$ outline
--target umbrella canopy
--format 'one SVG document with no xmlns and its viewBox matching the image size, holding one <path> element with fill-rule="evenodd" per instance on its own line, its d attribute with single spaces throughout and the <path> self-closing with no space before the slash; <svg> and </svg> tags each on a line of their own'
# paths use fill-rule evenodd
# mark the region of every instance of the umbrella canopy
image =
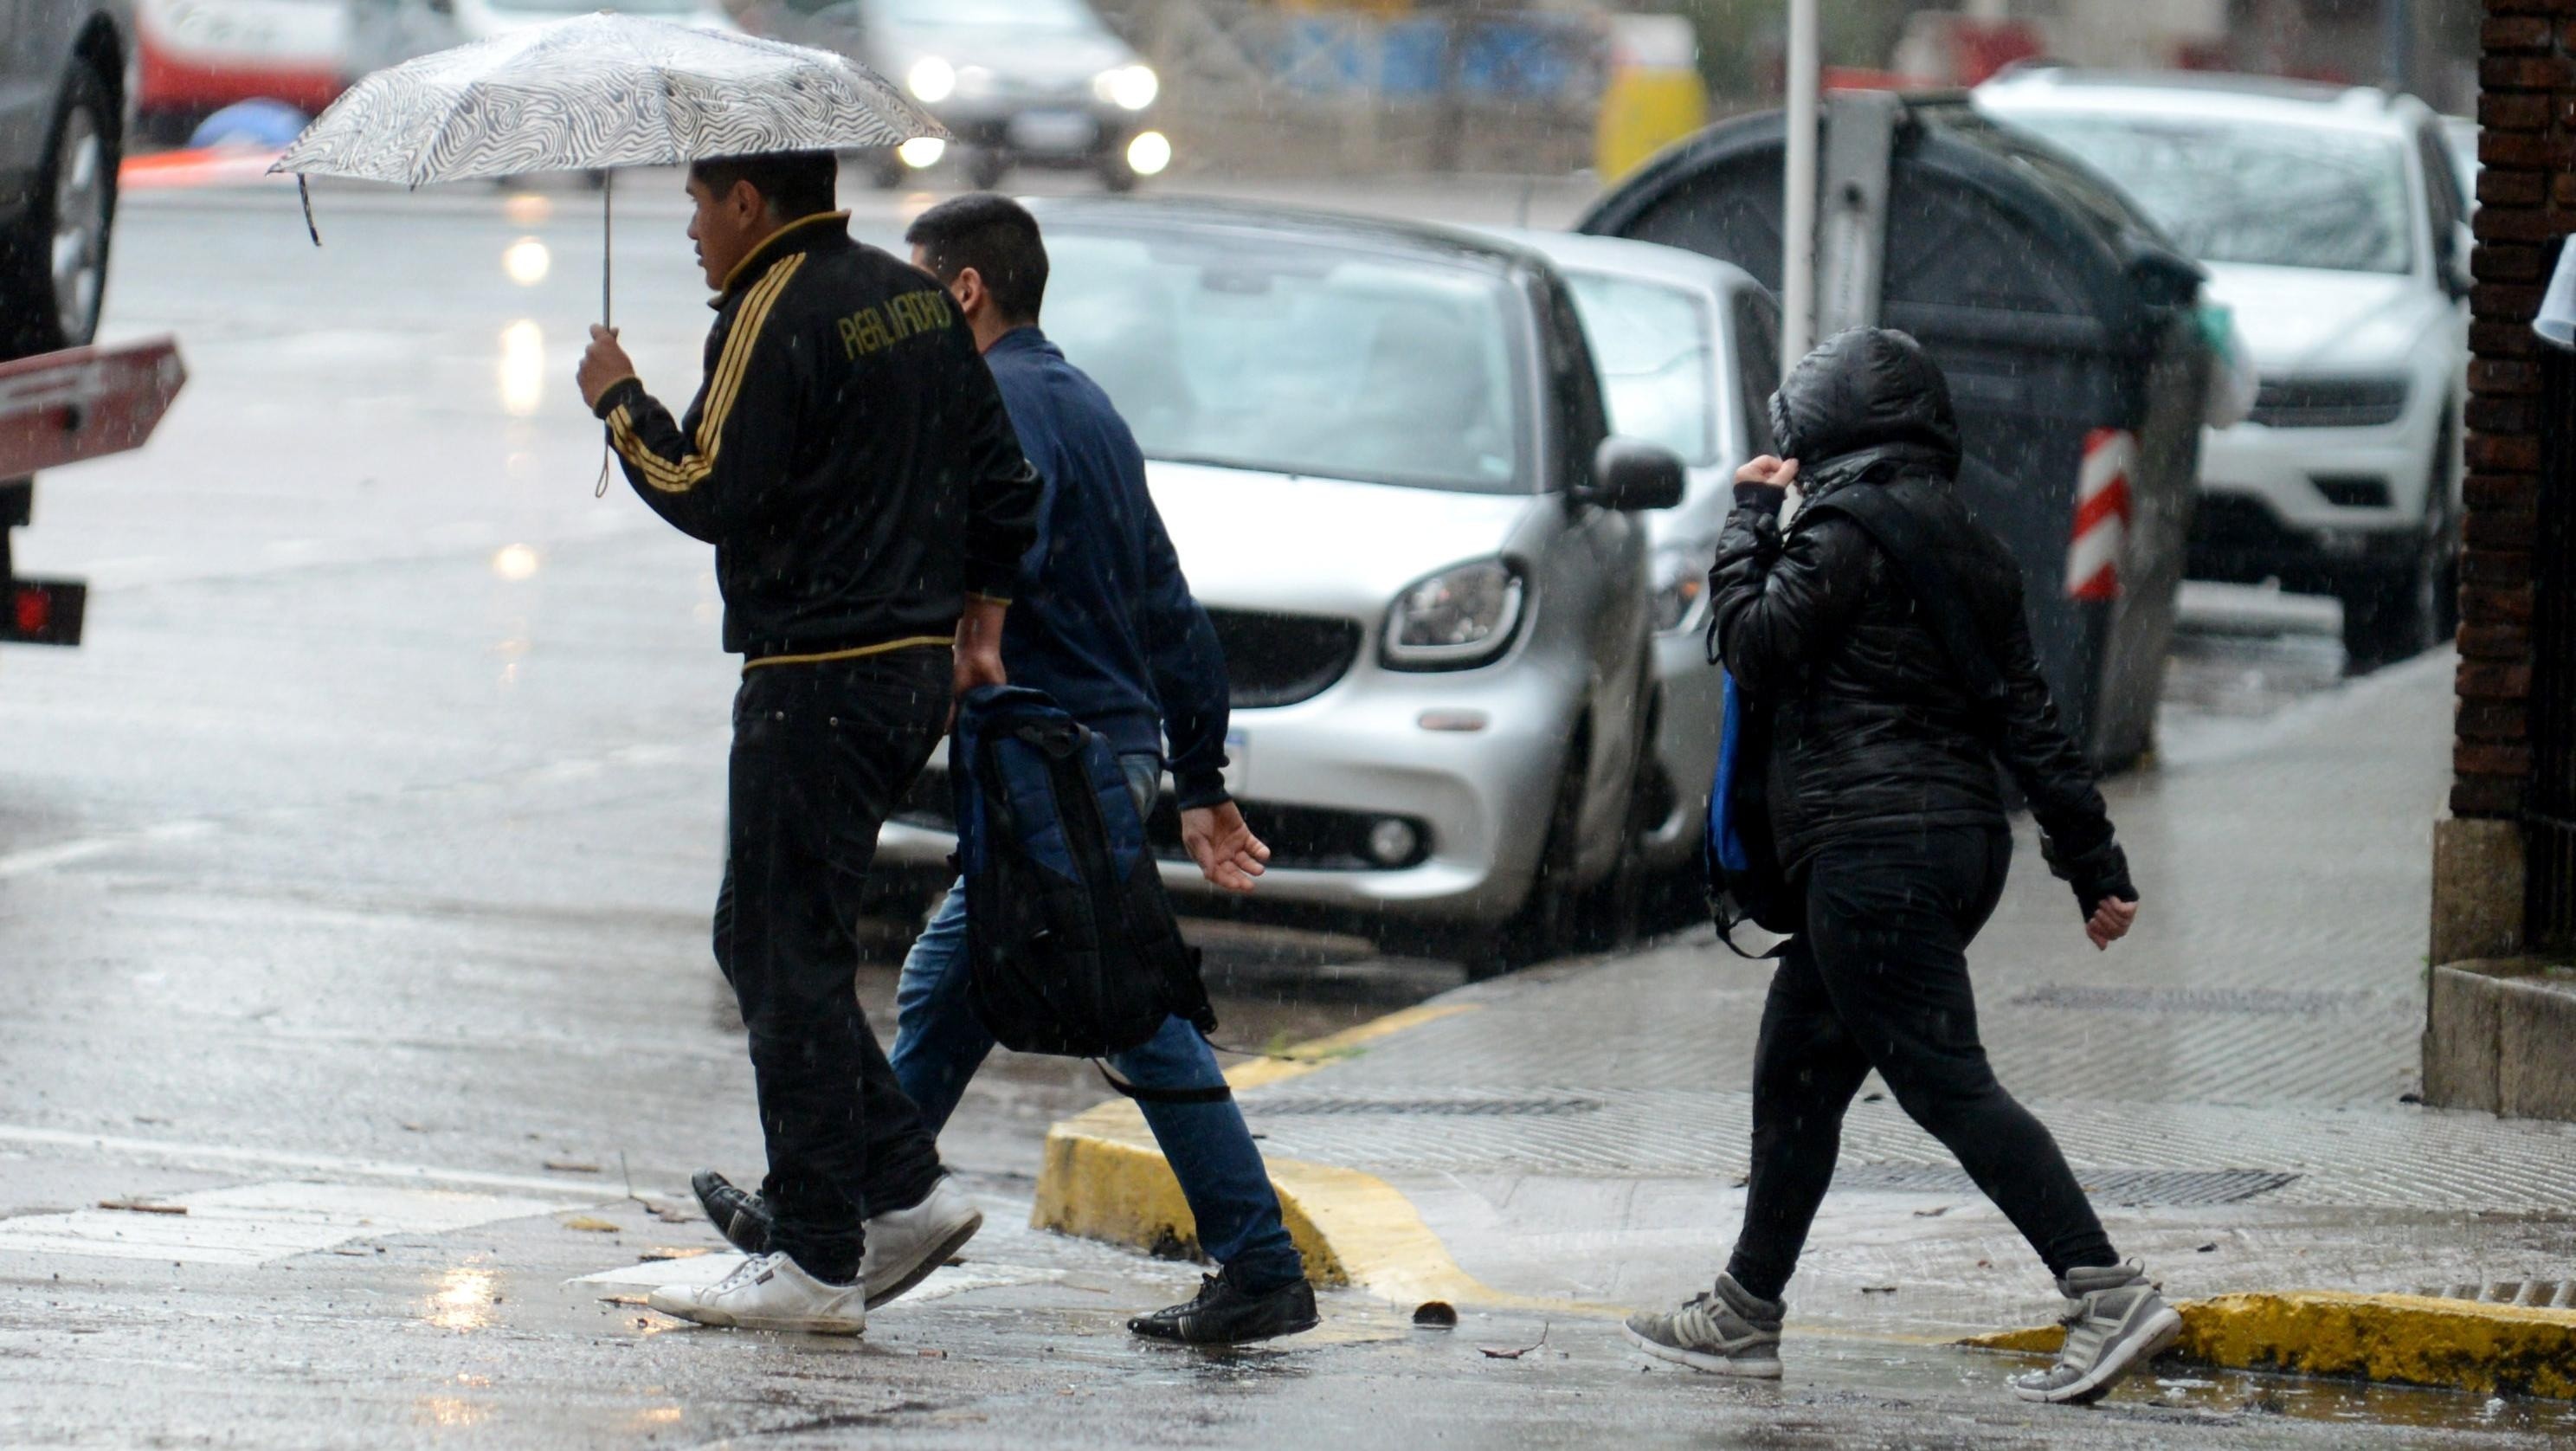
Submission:
<svg viewBox="0 0 2576 1451">
<path fill-rule="evenodd" d="M 531 173 L 677 164 L 714 157 L 774 152 L 882 148 L 947 132 L 892 85 L 854 61 L 830 52 L 605 11 L 505 33 L 372 73 L 337 100 L 277 161 L 272 171 L 373 180 L 409 186 Z"/>
</svg>

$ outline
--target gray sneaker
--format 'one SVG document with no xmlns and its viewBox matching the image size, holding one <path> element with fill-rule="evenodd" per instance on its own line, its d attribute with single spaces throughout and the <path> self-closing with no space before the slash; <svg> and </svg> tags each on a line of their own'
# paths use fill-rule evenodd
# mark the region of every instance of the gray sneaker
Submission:
<svg viewBox="0 0 2576 1451">
<path fill-rule="evenodd" d="M 1783 1368 L 1777 1354 L 1785 1303 L 1758 1299 L 1722 1272 L 1713 1291 L 1704 1292 L 1670 1313 L 1638 1312 L 1626 1321 L 1625 1336 L 1651 1356 L 1714 1374 L 1779 1379 Z"/>
<path fill-rule="evenodd" d="M 2147 1281 L 2138 1262 L 2118 1266 L 2076 1269 L 2057 1282 L 2062 1293 L 2076 1303 L 2066 1319 L 2067 1333 L 2064 1346 L 2052 1368 L 2015 1378 L 2012 1388 L 2021 1399 L 2038 1402 L 2088 1404 L 2103 1397 L 2119 1379 L 2170 1346 L 2181 1336 L 2182 1318 Z"/>
</svg>

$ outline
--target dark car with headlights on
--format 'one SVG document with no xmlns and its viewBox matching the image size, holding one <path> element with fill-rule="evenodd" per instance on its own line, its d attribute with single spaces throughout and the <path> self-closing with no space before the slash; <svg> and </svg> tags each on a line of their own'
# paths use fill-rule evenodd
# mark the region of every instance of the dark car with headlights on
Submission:
<svg viewBox="0 0 2576 1451">
<path fill-rule="evenodd" d="M 770 0 L 746 17 L 753 29 L 785 40 L 837 50 L 856 58 L 903 89 L 944 124 L 953 141 L 920 140 L 875 158 L 875 180 L 888 187 L 943 160 L 959 161 L 974 187 L 990 190 L 1016 165 L 1092 170 L 1111 191 L 1125 191 L 1170 165 L 1171 143 L 1149 120 L 1161 86 L 1155 72 L 1081 0 L 838 0 L 818 7 L 805 0 Z"/>
</svg>

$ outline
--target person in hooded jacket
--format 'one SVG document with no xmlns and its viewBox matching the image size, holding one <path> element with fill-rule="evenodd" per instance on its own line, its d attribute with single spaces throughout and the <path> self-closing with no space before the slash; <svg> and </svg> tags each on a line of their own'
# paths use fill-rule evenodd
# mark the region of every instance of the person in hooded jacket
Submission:
<svg viewBox="0 0 2576 1451">
<path fill-rule="evenodd" d="M 1968 511 L 1953 487 L 1963 454 L 1944 376 L 1911 336 L 1867 327 L 1829 338 L 1793 370 L 1769 405 L 1781 453 L 1744 466 L 1711 574 L 1714 647 L 1749 699 L 1771 712 L 1770 813 L 1783 867 L 1804 899 L 1805 927 L 1780 949 L 1755 1049 L 1751 1173 L 1744 1221 L 1726 1272 L 1678 1311 L 1633 1316 L 1627 1334 L 1652 1355 L 1716 1373 L 1776 1378 L 1784 1290 L 1832 1175 L 1846 1107 L 1874 1068 L 1912 1119 L 1941 1141 L 2037 1251 L 2074 1307 L 2064 1351 L 2051 1368 L 2015 1380 L 2016 1394 L 2035 1401 L 2090 1401 L 2175 1339 L 2181 1322 L 2135 1263 L 2122 1263 L 2049 1131 L 1999 1085 L 1980 1042 L 1965 952 L 2002 895 L 2012 844 L 1995 764 L 1999 757 L 2029 801 L 2052 869 L 2072 886 L 2089 939 L 2104 950 L 2135 922 L 2137 895 L 2087 759 L 2063 729 L 2034 655 L 2015 559 Z M 1978 699 L 1900 570 L 1858 522 L 1831 509 L 1804 510 L 1780 525 L 1785 488 L 1796 481 L 1810 507 L 1846 490 L 1885 490 L 1940 547 L 1970 622 L 2006 687 L 1999 705 Z"/>
</svg>

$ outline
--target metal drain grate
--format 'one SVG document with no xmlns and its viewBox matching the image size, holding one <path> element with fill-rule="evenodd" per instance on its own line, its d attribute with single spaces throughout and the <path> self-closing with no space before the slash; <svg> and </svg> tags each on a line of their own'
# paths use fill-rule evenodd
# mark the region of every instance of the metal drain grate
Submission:
<svg viewBox="0 0 2576 1451">
<path fill-rule="evenodd" d="M 2300 1177 L 2295 1173 L 2244 1169 L 2202 1170 L 2110 1169 L 2078 1172 L 2078 1178 L 2089 1195 L 2100 1202 L 2125 1206 L 2211 1206 L 2240 1202 L 2280 1189 Z M 1952 1167 L 1873 1163 L 1837 1169 L 1833 1188 L 1896 1193 L 1975 1195 L 1980 1192 L 1965 1171 Z"/>
<path fill-rule="evenodd" d="M 2165 989 L 2052 985 L 2031 989 L 2008 1000 L 2012 1006 L 2075 1010 L 2195 1014 L 2259 1015 L 2324 1015 L 2368 1005 L 2371 995 L 2360 991 L 2207 988 Z"/>
<path fill-rule="evenodd" d="M 1247 1113 L 1254 1116 L 1357 1116 L 1362 1115 L 1480 1117 L 1563 1116 L 1596 1112 L 1605 1106 L 1598 1100 L 1570 1097 L 1538 1098 L 1449 1098 L 1371 1099 L 1340 1097 L 1265 1096 L 1244 1104 Z"/>
</svg>

